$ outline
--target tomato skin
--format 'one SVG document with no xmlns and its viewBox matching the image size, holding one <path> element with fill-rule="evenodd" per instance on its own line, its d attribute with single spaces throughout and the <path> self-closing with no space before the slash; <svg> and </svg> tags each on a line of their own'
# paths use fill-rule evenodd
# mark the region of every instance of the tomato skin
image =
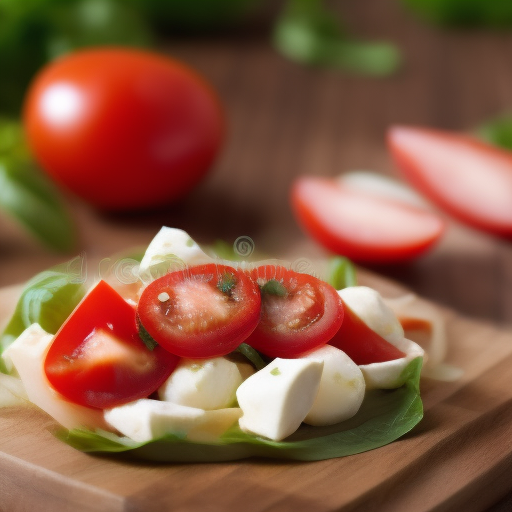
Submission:
<svg viewBox="0 0 512 512">
<path fill-rule="evenodd" d="M 153 207 L 168 203 L 181 197 L 197 184 L 211 166 L 224 138 L 224 116 L 219 100 L 209 85 L 191 69 L 170 58 L 138 50 L 102 48 L 77 52 L 56 60 L 41 71 L 30 87 L 24 107 L 24 123 L 29 144 L 40 165 L 59 183 L 84 199 L 103 209 L 120 210 Z"/>
<path fill-rule="evenodd" d="M 512 237 L 512 153 L 492 146 L 470 136 L 442 131 L 410 127 L 395 126 L 389 129 L 387 138 L 389 147 L 397 166 L 410 183 L 440 207 L 461 221 L 481 230 L 507 237 Z"/>
<path fill-rule="evenodd" d="M 236 349 L 255 329 L 260 317 L 261 298 L 258 288 L 243 271 L 226 265 L 205 264 L 170 273 L 152 282 L 146 287 L 141 295 L 137 309 L 138 321 L 145 331 L 163 348 L 182 357 L 202 359 L 225 355 Z M 222 282 L 226 284 L 226 291 L 222 292 Z M 162 293 L 167 294 L 162 301 Z M 229 283 L 234 283 L 230 288 Z"/>
<path fill-rule="evenodd" d="M 369 263 L 384 263 L 405 261 L 419 256 L 431 247 L 440 237 L 444 230 L 444 222 L 436 215 L 428 211 L 388 199 L 381 198 L 350 189 L 331 179 L 315 177 L 301 177 L 295 181 L 291 193 L 291 204 L 297 220 L 303 229 L 322 245 L 335 253 L 343 255 L 357 261 Z"/>
<path fill-rule="evenodd" d="M 401 358 L 405 356 L 405 354 L 374 331 L 369 327 L 353 312 L 345 304 L 345 314 L 342 326 L 328 343 L 346 353 L 357 365 L 365 365 L 373 363 L 383 362 Z"/>
<path fill-rule="evenodd" d="M 169 376 L 177 365 L 179 358 L 158 347 L 150 352 L 139 337 L 136 329 L 135 310 L 104 281 L 100 281 L 80 303 L 56 334 L 44 361 L 45 373 L 52 387 L 62 395 L 73 402 L 90 407 L 99 408 L 109 408 L 141 398 L 145 398 L 158 389 Z"/>
<path fill-rule="evenodd" d="M 342 302 L 336 290 L 327 283 L 307 274 L 302 274 L 281 266 L 263 265 L 252 270 L 250 274 L 252 279 L 262 287 L 262 310 L 261 319 L 257 327 L 245 342 L 269 357 L 295 358 L 304 353 L 324 345 L 331 339 L 342 324 L 344 313 Z M 275 281 L 287 291 L 287 296 L 278 296 L 266 293 L 264 286 L 270 281 Z M 283 314 L 289 317 L 283 318 Z"/>
</svg>

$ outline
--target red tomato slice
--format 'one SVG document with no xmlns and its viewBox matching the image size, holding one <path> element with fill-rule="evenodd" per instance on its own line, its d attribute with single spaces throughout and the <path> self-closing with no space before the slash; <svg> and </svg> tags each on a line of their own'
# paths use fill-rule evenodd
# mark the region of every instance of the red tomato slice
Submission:
<svg viewBox="0 0 512 512">
<path fill-rule="evenodd" d="M 334 180 L 315 177 L 302 177 L 297 180 L 292 189 L 291 201 L 298 222 L 315 240 L 334 252 L 362 262 L 377 262 L 381 263 L 407 260 L 418 256 L 432 246 L 440 237 L 444 229 L 444 223 L 437 215 L 422 209 L 351 189 Z"/>
<path fill-rule="evenodd" d="M 343 320 L 343 307 L 339 295 L 332 286 L 310 275 L 298 273 L 281 266 L 265 265 L 252 270 L 251 277 L 260 287 L 262 296 L 261 319 L 256 329 L 246 342 L 254 348 L 271 357 L 294 358 L 304 352 L 312 350 L 326 344 L 340 327 Z"/>
<path fill-rule="evenodd" d="M 45 360 L 44 366 L 47 378 L 54 389 L 73 402 L 90 407 L 107 408 L 148 396 L 162 385 L 175 368 L 179 358 L 160 348 L 150 351 L 138 336 L 136 325 L 135 309 L 131 306 L 104 281 L 100 281 L 81 302 L 56 334 Z"/>
<path fill-rule="evenodd" d="M 398 166 L 409 181 L 434 202 L 461 221 L 480 229 L 504 236 L 512 237 L 512 153 L 494 147 L 469 136 L 425 129 L 404 127 L 392 127 L 388 133 L 388 145 Z"/>
<path fill-rule="evenodd" d="M 388 361 L 400 358 L 405 357 L 405 354 L 374 331 L 355 314 L 350 308 L 345 305 L 345 314 L 342 326 L 329 343 L 343 351 L 358 365 L 363 365 L 380 362 Z"/>
<path fill-rule="evenodd" d="M 259 320 L 260 312 L 260 294 L 258 288 L 243 271 L 228 266 L 213 264 L 192 267 L 182 271 L 172 272 L 150 283 L 140 297 L 137 313 L 140 326 L 159 344 L 167 350 L 183 357 L 196 358 L 207 358 L 225 355 L 237 348 L 254 330 Z"/>
</svg>

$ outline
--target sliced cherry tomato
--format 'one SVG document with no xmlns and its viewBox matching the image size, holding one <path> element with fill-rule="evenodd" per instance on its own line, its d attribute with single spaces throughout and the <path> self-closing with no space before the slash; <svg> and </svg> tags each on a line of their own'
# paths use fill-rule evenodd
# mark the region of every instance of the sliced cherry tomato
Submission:
<svg viewBox="0 0 512 512">
<path fill-rule="evenodd" d="M 281 266 L 266 265 L 255 268 L 251 273 L 251 277 L 260 287 L 262 299 L 261 319 L 257 327 L 246 343 L 265 354 L 272 357 L 292 358 L 326 344 L 340 327 L 343 320 L 343 307 L 339 295 L 332 286 L 310 275 L 296 272 Z"/>
<path fill-rule="evenodd" d="M 294 211 L 299 224 L 318 242 L 337 254 L 341 254 L 358 261 L 379 263 L 401 261 L 416 257 L 431 247 L 440 237 L 444 229 L 444 223 L 438 216 L 426 210 L 386 198 L 381 198 L 352 189 L 335 180 L 315 177 L 302 177 L 297 180 L 293 186 L 291 198 Z"/>
<path fill-rule="evenodd" d="M 349 307 L 345 305 L 345 316 L 341 327 L 329 343 L 343 351 L 358 365 L 363 365 L 380 362 L 388 361 L 405 357 L 405 354 L 374 331 L 355 314 Z"/>
<path fill-rule="evenodd" d="M 63 396 L 76 403 L 90 407 L 107 408 L 148 396 L 164 383 L 176 366 L 179 358 L 160 348 L 150 351 L 137 334 L 135 309 L 130 305 L 104 281 L 100 281 L 81 302 L 56 334 L 45 360 L 44 366 L 46 375 L 51 385 Z"/>
<path fill-rule="evenodd" d="M 142 337 L 148 335 L 165 349 L 182 357 L 197 358 L 207 358 L 225 355 L 237 348 L 254 330 L 259 320 L 261 299 L 258 288 L 243 271 L 228 266 L 213 264 L 193 266 L 185 270 L 172 272 L 150 283 L 143 292 L 140 298 L 137 310 L 139 325 Z"/>
<path fill-rule="evenodd" d="M 448 212 L 461 221 L 480 229 L 504 236 L 512 237 L 512 153 L 492 146 L 470 136 L 440 131 L 408 127 L 392 127 L 388 133 L 388 144 L 397 165 L 411 184 Z"/>
</svg>

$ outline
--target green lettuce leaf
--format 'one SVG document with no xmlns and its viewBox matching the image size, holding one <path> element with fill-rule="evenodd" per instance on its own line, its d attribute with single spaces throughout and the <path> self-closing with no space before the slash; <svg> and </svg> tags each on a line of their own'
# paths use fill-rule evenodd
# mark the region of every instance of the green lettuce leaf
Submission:
<svg viewBox="0 0 512 512">
<path fill-rule="evenodd" d="M 326 281 L 337 290 L 340 290 L 347 287 L 357 286 L 357 279 L 355 266 L 347 257 L 336 256 L 329 260 L 328 264 Z"/>
<path fill-rule="evenodd" d="M 334 13 L 329 10 L 321 0 L 289 0 L 282 14 L 276 23 L 273 36 L 275 48 L 284 56 L 300 63 L 342 69 L 349 72 L 377 76 L 389 75 L 397 70 L 401 62 L 401 54 L 396 46 L 387 42 L 378 42 L 356 41 L 349 37 Z"/>
<path fill-rule="evenodd" d="M 476 134 L 485 141 L 508 150 L 512 150 L 512 114 L 505 115 L 502 115 L 494 119 L 488 121 L 477 129 Z"/>
<path fill-rule="evenodd" d="M 117 435 L 102 431 L 91 431 L 80 429 L 71 430 L 59 429 L 54 433 L 58 438 L 80 451 L 89 452 L 115 453 L 124 452 L 128 455 L 140 459 L 171 462 L 208 462 L 234 460 L 251 457 L 261 457 L 308 461 L 330 459 L 359 453 L 383 446 L 396 440 L 408 432 L 423 418 L 423 408 L 419 391 L 419 381 L 422 359 L 418 357 L 410 363 L 404 371 L 406 382 L 402 387 L 394 390 L 374 390 L 367 393 L 360 411 L 351 420 L 327 427 L 313 427 L 304 425 L 294 434 L 284 441 L 276 442 L 250 435 L 241 431 L 238 427 L 234 427 L 223 435 L 218 444 L 189 443 L 183 436 L 170 434 L 163 438 L 145 443 L 138 443 Z"/>
<path fill-rule="evenodd" d="M 80 261 L 79 257 L 53 269 L 44 271 L 32 278 L 26 285 L 18 302 L 13 316 L 0 337 L 0 354 L 28 327 L 34 323 L 39 323 L 46 332 L 55 334 L 60 327 L 81 300 L 85 294 L 85 289 L 78 265 Z M 5 372 L 5 368 L 0 368 L 1 372 Z"/>
</svg>

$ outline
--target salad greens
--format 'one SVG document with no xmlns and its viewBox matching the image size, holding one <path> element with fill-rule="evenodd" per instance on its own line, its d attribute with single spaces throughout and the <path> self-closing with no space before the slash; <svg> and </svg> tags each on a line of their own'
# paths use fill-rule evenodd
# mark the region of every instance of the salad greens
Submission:
<svg viewBox="0 0 512 512">
<path fill-rule="evenodd" d="M 161 439 L 145 443 L 138 443 L 105 431 L 74 430 L 58 429 L 54 434 L 60 439 L 76 449 L 86 452 L 104 452 L 113 453 L 126 452 L 133 457 L 156 461 L 177 462 L 208 462 L 234 460 L 250 457 L 263 457 L 305 461 L 322 460 L 356 454 L 383 446 L 394 441 L 408 432 L 423 418 L 423 408 L 419 391 L 419 381 L 422 359 L 417 357 L 404 369 L 405 385 L 392 391 L 369 391 L 358 413 L 351 420 L 327 427 L 311 427 L 304 425 L 294 434 L 284 441 L 276 442 L 246 434 L 237 427 L 233 427 L 221 437 L 219 444 L 206 444 L 190 442 L 179 435 L 168 435 Z"/>
<path fill-rule="evenodd" d="M 51 249 L 66 252 L 71 250 L 76 245 L 76 237 L 73 224 L 61 199 L 58 191 L 46 177 L 41 173 L 32 160 L 25 142 L 21 125 L 15 121 L 0 118 L 0 208 L 14 217 L 32 234 Z"/>
<path fill-rule="evenodd" d="M 509 115 L 502 115 L 485 123 L 477 129 L 476 134 L 486 141 L 490 143 L 508 150 L 512 150 L 512 115 L 508 114 Z"/>
<path fill-rule="evenodd" d="M 355 266 L 347 257 L 336 256 L 329 260 L 328 264 L 326 281 L 337 290 L 340 290 L 347 287 L 357 286 L 357 279 Z"/>
<path fill-rule="evenodd" d="M 503 28 L 512 26 L 512 2 L 505 0 L 402 0 L 405 6 L 409 8 L 421 16 L 432 22 L 442 25 L 469 26 L 485 26 Z"/>
<path fill-rule="evenodd" d="M 78 304 L 85 294 L 85 288 L 75 272 L 70 271 L 72 267 L 72 262 L 41 272 L 31 279 L 26 285 L 18 302 L 13 316 L 0 336 L 0 354 L 28 327 L 34 323 L 39 323 L 46 332 L 55 334 L 66 319 Z M 6 372 L 5 367 L 0 367 L 1 372 Z"/>
<path fill-rule="evenodd" d="M 396 71 L 400 64 L 401 57 L 399 51 L 394 45 L 384 42 L 366 42 L 356 41 L 348 37 L 333 13 L 325 7 L 324 2 L 320 0 L 290 0 L 277 23 L 274 30 L 274 43 L 277 49 L 285 56 L 291 59 L 302 63 L 337 68 L 342 68 L 350 72 L 371 75 L 387 75 Z"/>
</svg>

